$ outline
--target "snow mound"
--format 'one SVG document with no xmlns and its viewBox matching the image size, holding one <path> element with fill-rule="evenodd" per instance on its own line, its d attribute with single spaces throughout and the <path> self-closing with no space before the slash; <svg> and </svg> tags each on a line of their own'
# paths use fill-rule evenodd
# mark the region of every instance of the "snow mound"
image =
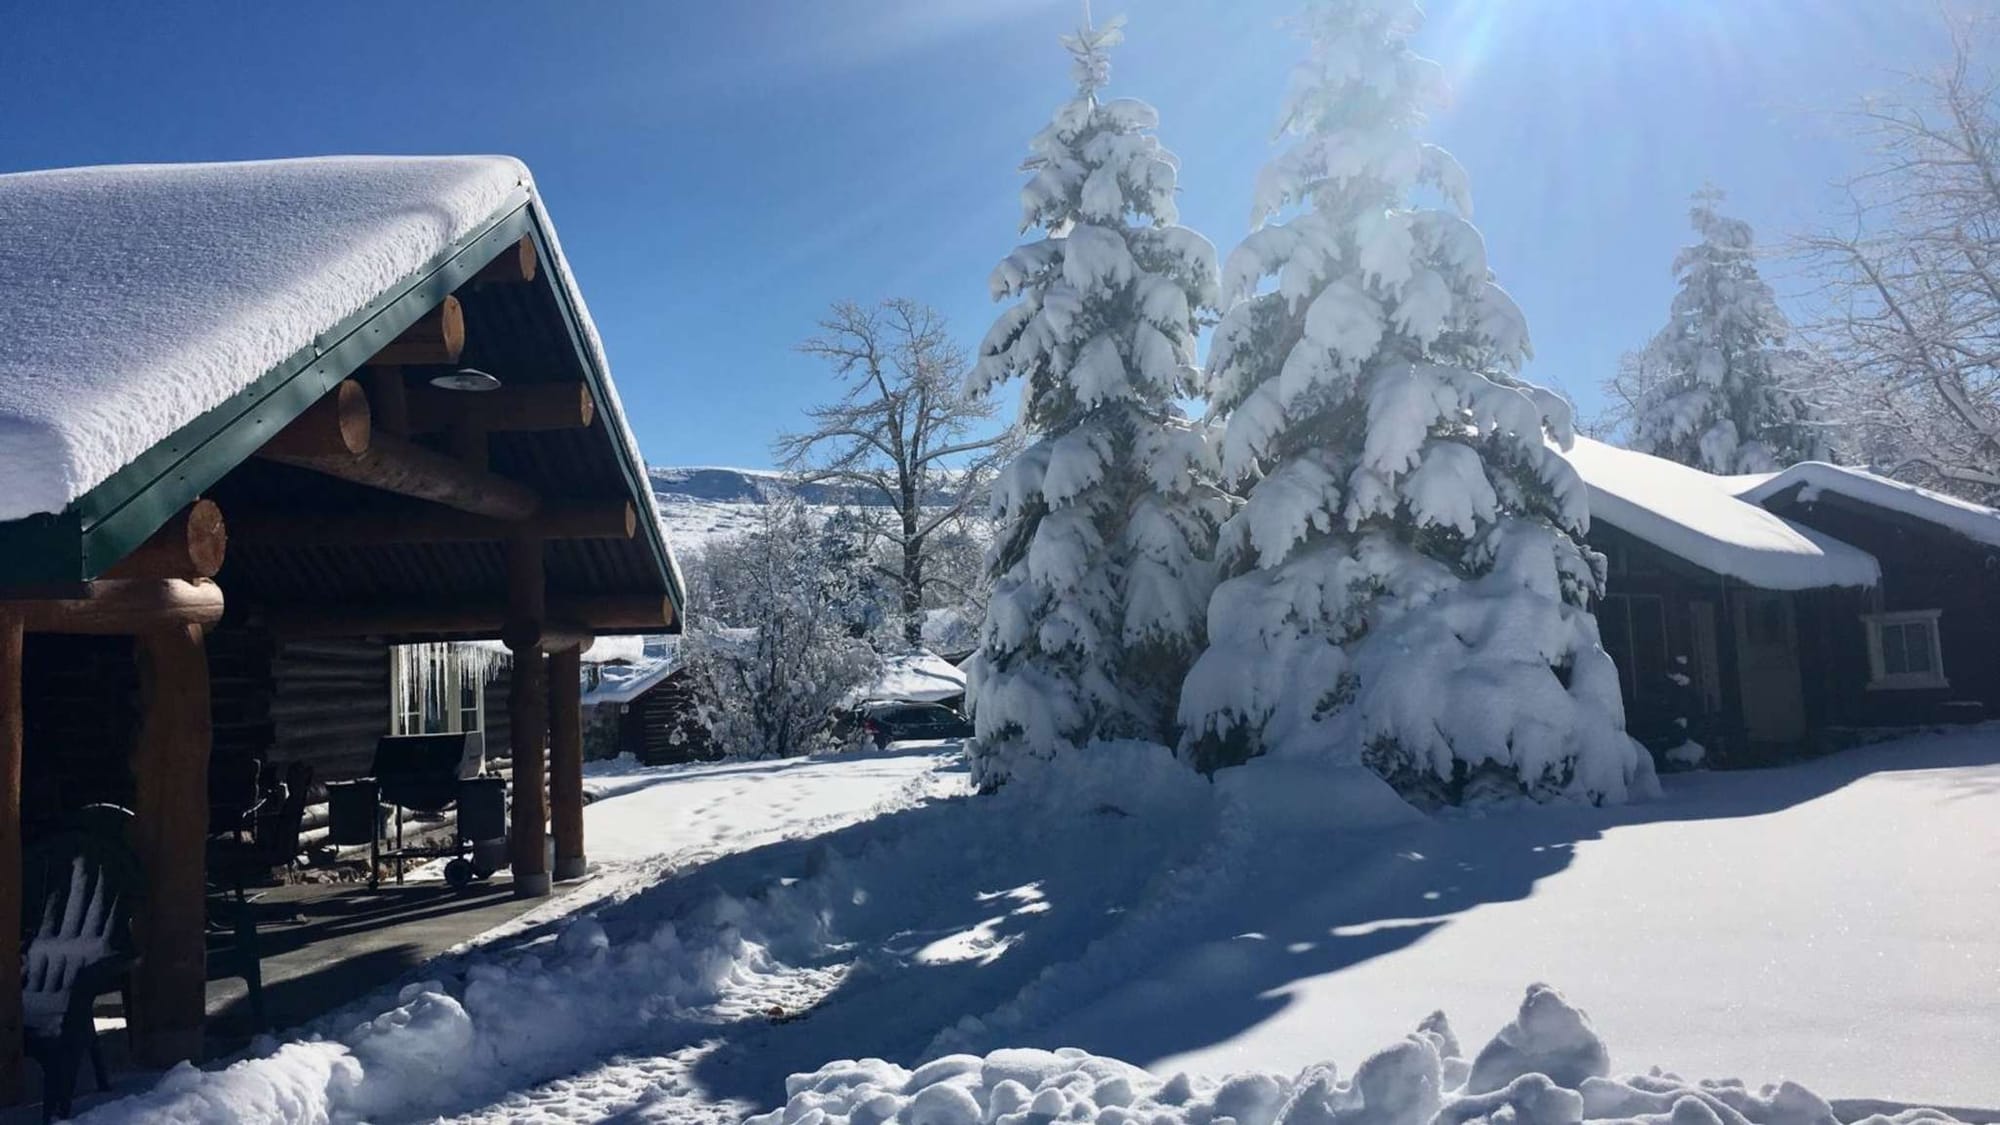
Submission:
<svg viewBox="0 0 2000 1125">
<path fill-rule="evenodd" d="M 714 1002 L 728 983 L 770 969 L 766 947 L 750 936 L 766 930 L 780 936 L 810 933 L 816 920 L 717 895 L 688 917 L 615 942 L 592 915 L 572 918 L 554 941 L 507 958 L 473 961 L 461 975 L 406 985 L 387 1010 L 354 1018 L 343 1028 L 338 1013 L 321 1025 L 334 1034 L 308 1037 L 210 1073 L 182 1063 L 148 1091 L 98 1107 L 77 1120 L 97 1124 L 130 1122 L 218 1125 L 246 1122 L 361 1122 L 427 1116 L 492 1099 L 522 1081 L 549 1079 L 584 1066 L 606 1047 L 688 1009 Z"/>
<path fill-rule="evenodd" d="M 1005 1049 L 984 1056 L 948 1055 L 911 1070 L 877 1059 L 839 1061 L 787 1080 L 785 1107 L 748 1120 L 749 1125 L 1042 1125 L 1054 1122 L 1094 1122 L 1104 1125 L 1567 1125 L 1613 1121 L 1626 1125 L 1839 1125 L 1828 1102 L 1790 1082 L 1751 1089 L 1738 1080 L 1690 1082 L 1658 1070 L 1613 1080 L 1607 1051 L 1585 1014 L 1547 985 L 1530 985 L 1517 1017 L 1468 1064 L 1445 1017 L 1435 1013 L 1407 1038 L 1367 1058 L 1346 1081 L 1333 1063 L 1314 1064 L 1291 1078 L 1253 1072 L 1214 1079 L 1179 1074 L 1163 1080 L 1138 1067 L 1076 1050 Z M 1956 1121 L 1938 1110 L 1911 1110 L 1892 1117 L 1877 1114 L 1852 1125 Z"/>
</svg>

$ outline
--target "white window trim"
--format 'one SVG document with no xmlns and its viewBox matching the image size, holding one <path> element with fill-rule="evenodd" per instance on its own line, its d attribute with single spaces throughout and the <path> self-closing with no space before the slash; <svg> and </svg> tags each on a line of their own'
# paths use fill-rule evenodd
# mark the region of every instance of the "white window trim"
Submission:
<svg viewBox="0 0 2000 1125">
<path fill-rule="evenodd" d="M 1864 614 L 1871 678 L 1867 686 L 1869 690 L 1912 690 L 1949 688 L 1949 682 L 1945 675 L 1941 649 L 1940 609 Z M 1883 626 L 1926 623 L 1931 647 L 1931 671 L 1922 673 L 1906 673 L 1890 674 L 1886 672 L 1881 639 Z"/>
</svg>

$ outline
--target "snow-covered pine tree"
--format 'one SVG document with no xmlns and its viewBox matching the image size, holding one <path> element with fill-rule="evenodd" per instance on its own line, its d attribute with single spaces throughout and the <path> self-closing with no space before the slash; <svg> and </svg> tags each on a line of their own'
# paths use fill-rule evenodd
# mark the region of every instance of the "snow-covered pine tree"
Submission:
<svg viewBox="0 0 2000 1125">
<path fill-rule="evenodd" d="M 1175 403 L 1196 384 L 1197 316 L 1215 303 L 1215 251 L 1207 239 L 1176 224 L 1177 160 L 1157 142 L 1155 109 L 1131 99 L 1099 100 L 1120 28 L 1114 24 L 1062 38 L 1073 57 L 1077 92 L 1031 142 L 1022 230 L 1040 229 L 1046 237 L 1021 246 L 996 268 L 991 283 L 995 299 L 1018 298 L 987 334 L 972 378 L 984 389 L 1017 377 L 1024 383 L 1021 423 L 1033 440 L 998 476 L 991 503 L 997 537 L 988 561 L 995 580 L 969 685 L 977 734 L 971 751 L 975 781 L 984 790 L 1000 786 L 1026 759 L 1048 758 L 1099 739 L 1136 738 L 1174 744 L 1177 690 L 1202 637 L 1214 530 L 1228 506 L 1206 469 L 1207 443 Z"/>
<path fill-rule="evenodd" d="M 1766 472 L 1801 461 L 1825 458 L 1821 428 L 1795 385 L 1802 366 L 1788 345 L 1789 325 L 1756 267 L 1753 233 L 1748 224 L 1717 211 L 1724 193 L 1711 187 L 1697 193 L 1689 216 L 1701 241 L 1682 250 L 1673 265 L 1681 286 L 1672 303 L 1669 321 L 1642 351 L 1626 357 L 1610 391 L 1630 405 L 1632 447 L 1716 474 Z"/>
<path fill-rule="evenodd" d="M 1551 445 L 1572 439 L 1568 404 L 1518 376 L 1529 347 L 1523 315 L 1489 273 L 1482 237 L 1469 222 L 1466 175 L 1447 153 L 1416 136 L 1442 84 L 1437 66 L 1407 48 L 1422 14 L 1409 0 L 1321 0 L 1306 9 L 1310 57 L 1295 73 L 1282 124 L 1297 139 L 1261 174 L 1251 233 L 1226 262 L 1222 293 L 1231 304 L 1211 345 L 1207 381 L 1213 409 L 1228 416 L 1221 444 L 1223 478 L 1248 486 L 1245 504 L 1221 529 L 1218 554 L 1227 575 L 1209 603 L 1208 645 L 1182 691 L 1183 750 L 1205 770 L 1267 753 L 1365 762 L 1414 800 L 1471 801 L 1500 793 L 1615 801 L 1655 788 L 1650 757 L 1626 734 L 1617 677 L 1587 604 L 1602 582 L 1602 558 L 1586 549 L 1587 490 Z M 1448 209 L 1414 205 L 1418 188 L 1441 194 Z"/>
</svg>

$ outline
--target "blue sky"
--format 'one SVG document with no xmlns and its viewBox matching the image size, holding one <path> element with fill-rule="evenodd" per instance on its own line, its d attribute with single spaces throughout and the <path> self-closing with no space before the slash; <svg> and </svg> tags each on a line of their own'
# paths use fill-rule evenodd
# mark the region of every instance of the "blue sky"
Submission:
<svg viewBox="0 0 2000 1125">
<path fill-rule="evenodd" d="M 970 346 L 994 316 L 984 279 L 1017 239 L 1019 164 L 1027 139 L 1067 93 L 1067 60 L 1054 40 L 1077 20 L 1078 0 L 770 0 L 639 4 L 428 0 L 424 3 L 16 5 L 0 53 L 0 169 L 340 153 L 507 152 L 533 167 L 602 332 L 640 442 L 654 463 L 768 465 L 770 439 L 833 388 L 825 373 L 791 350 L 831 300 L 908 294 L 941 307 Z M 1538 354 L 1528 373 L 1596 406 L 1596 382 L 1664 320 L 1689 192 L 1713 179 L 1766 239 L 1831 218 L 1839 197 L 1828 188 L 1866 156 L 1837 111 L 1943 54 L 1935 5 L 1919 0 L 1435 0 L 1418 48 L 1445 64 L 1456 92 L 1431 133 L 1467 166 L 1491 262 L 1528 315 Z M 1162 110 L 1161 138 L 1183 158 L 1183 218 L 1227 251 L 1244 232 L 1252 180 L 1270 148 L 1279 95 L 1299 48 L 1279 25 L 1294 0 L 1097 0 L 1098 15 L 1127 14 L 1129 43 L 1116 54 L 1112 94 L 1146 98 Z"/>
</svg>

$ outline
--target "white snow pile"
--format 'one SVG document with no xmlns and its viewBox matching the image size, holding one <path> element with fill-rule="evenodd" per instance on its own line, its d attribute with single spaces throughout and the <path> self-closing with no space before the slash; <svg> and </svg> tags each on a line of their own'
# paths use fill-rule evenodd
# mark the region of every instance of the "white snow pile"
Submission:
<svg viewBox="0 0 2000 1125">
<path fill-rule="evenodd" d="M 1589 487 L 1591 517 L 1715 573 L 1772 590 L 1797 590 L 1839 586 L 1872 587 L 1880 581 L 1880 568 L 1874 557 L 1857 548 L 1784 519 L 1753 502 L 1760 496 L 1736 497 L 1738 478 L 1720 477 L 1662 458 L 1612 446 L 1578 435 L 1564 455 Z"/>
<path fill-rule="evenodd" d="M 237 163 L 92 167 L 0 175 L 0 274 L 9 292 L 0 314 L 0 470 L 10 486 L 0 498 L 0 521 L 61 510 L 155 444 L 244 388 L 494 217 L 503 204 L 531 190 L 527 168 L 508 157 L 341 157 Z"/>
<path fill-rule="evenodd" d="M 839 1061 L 787 1080 L 787 1105 L 749 1120 L 748 1125 L 1045 1125 L 1057 1122 L 1093 1122 L 1102 1125 L 1576 1125 L 1611 1121 L 1625 1125 L 1839 1125 L 1828 1102 L 1790 1081 L 1753 1090 L 1738 1080 L 1690 1082 L 1659 1070 L 1613 1079 L 1608 1051 L 1585 1014 L 1547 984 L 1530 985 L 1516 1018 L 1468 1061 L 1444 1013 L 1433 1013 L 1406 1039 L 1370 1056 L 1345 1080 L 1332 1062 L 1313 1065 L 1291 1077 L 1255 1072 L 1214 1079 L 1178 1074 L 1164 1080 L 1134 1065 L 1077 1050 L 1003 1049 L 984 1056 L 947 1055 L 910 1070 L 879 1059 Z M 1956 1120 L 1934 1109 L 1868 1117 L 1852 1125 L 1908 1125 Z"/>
<path fill-rule="evenodd" d="M 715 1002 L 730 985 L 774 968 L 762 934 L 811 941 L 819 921 L 778 901 L 768 904 L 716 895 L 677 921 L 662 921 L 646 935 L 615 943 L 592 915 L 574 917 L 553 941 L 507 957 L 472 960 L 459 976 L 407 985 L 384 1012 L 329 1016 L 316 1033 L 212 1073 L 182 1062 L 145 1093 L 104 1105 L 77 1120 L 92 1123 L 133 1122 L 214 1125 L 244 1122 L 364 1122 L 424 1117 L 492 1099 L 520 1085 L 571 1072 L 650 1028 Z"/>
</svg>

